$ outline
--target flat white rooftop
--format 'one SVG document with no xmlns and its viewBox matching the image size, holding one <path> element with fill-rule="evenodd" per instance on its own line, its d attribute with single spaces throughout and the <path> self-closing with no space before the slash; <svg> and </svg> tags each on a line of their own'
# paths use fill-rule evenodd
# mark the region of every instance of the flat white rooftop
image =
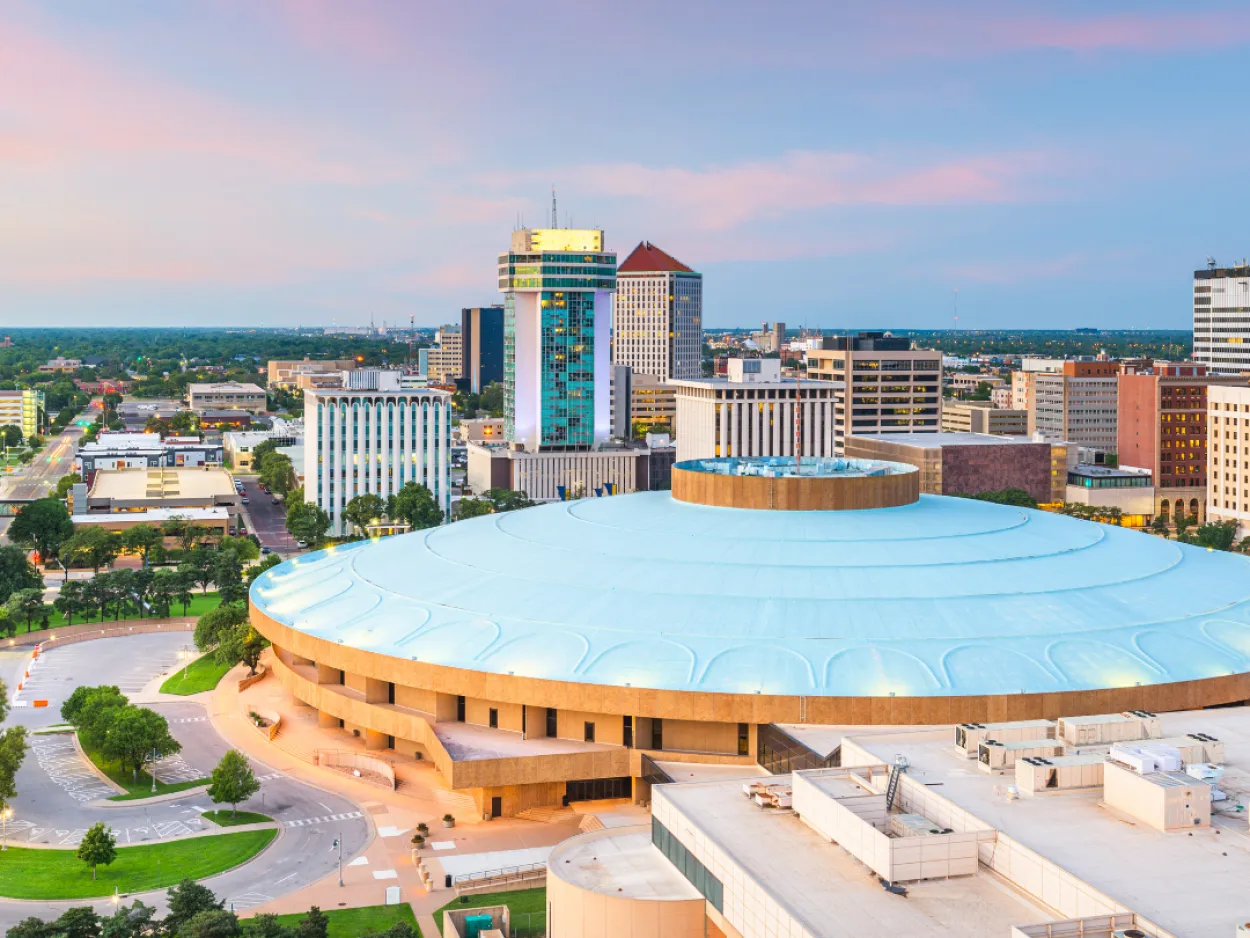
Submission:
<svg viewBox="0 0 1250 938">
<path fill-rule="evenodd" d="M 444 721 L 433 724 L 433 730 L 454 761 L 464 761 L 598 751 L 619 748 L 605 744 L 557 738 L 531 736 L 524 740 L 519 732 L 450 721 Z"/>
<path fill-rule="evenodd" d="M 1002 779 L 986 775 L 952 752 L 953 728 L 884 736 L 858 736 L 856 742 L 886 762 L 901 752 L 911 762 L 910 774 L 990 825 L 1057 864 L 1131 910 L 1183 938 L 1232 934 L 1237 924 L 1250 921 L 1250 844 L 1246 811 L 1236 807 L 1250 802 L 1250 707 L 1162 714 L 1165 737 L 1205 731 L 1226 743 L 1226 774 L 1219 787 L 1230 795 L 1227 801 L 1213 803 L 1212 828 L 1163 833 L 1103 806 L 1101 789 L 1006 801 Z"/>
<path fill-rule="evenodd" d="M 763 810 L 743 795 L 741 780 L 667 785 L 656 789 L 710 840 L 732 856 L 750 878 L 814 935 L 848 938 L 915 935 L 930 938 L 1005 938 L 1012 925 L 1044 921 L 1054 917 L 1048 910 L 1023 898 L 989 873 L 907 885 L 907 898 L 886 893 L 873 873 L 842 848 L 823 839 L 789 811 Z M 790 776 L 773 776 L 779 782 Z"/>
<path fill-rule="evenodd" d="M 88 524 L 127 523 L 131 524 L 148 523 L 162 523 L 173 520 L 186 521 L 226 521 L 229 517 L 229 509 L 219 506 L 207 508 L 158 508 L 139 511 L 86 513 L 73 515 L 72 520 L 75 525 Z"/>
<path fill-rule="evenodd" d="M 548 872 L 582 889 L 621 898 L 660 900 L 697 900 L 702 896 L 687 879 L 674 867 L 652 843 L 650 825 L 641 827 L 611 828 L 593 836 L 576 838 L 556 847 L 548 859 Z"/>
<path fill-rule="evenodd" d="M 734 765 L 665 761 L 656 760 L 656 765 L 664 771 L 676 782 L 710 781 L 745 778 L 750 779 L 770 775 L 765 769 L 757 764 L 743 765 Z"/>
</svg>

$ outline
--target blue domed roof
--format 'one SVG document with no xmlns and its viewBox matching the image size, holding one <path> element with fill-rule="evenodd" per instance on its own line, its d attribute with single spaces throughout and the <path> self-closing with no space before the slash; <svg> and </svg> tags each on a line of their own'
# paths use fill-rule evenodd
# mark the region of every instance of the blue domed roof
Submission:
<svg viewBox="0 0 1250 938">
<path fill-rule="evenodd" d="M 256 580 L 250 596 L 262 613 L 310 635 L 386 655 L 487 672 L 577 682 L 665 689 L 797 695 L 932 696 L 1049 692 L 1152 684 L 1214 677 L 1250 670 L 1250 567 L 1246 558 L 1171 542 L 1143 533 L 1037 511 L 957 498 L 923 496 L 912 505 L 860 511 L 764 511 L 710 507 L 676 501 L 666 493 L 646 493 L 558 503 L 310 554 L 275 567 Z"/>
</svg>

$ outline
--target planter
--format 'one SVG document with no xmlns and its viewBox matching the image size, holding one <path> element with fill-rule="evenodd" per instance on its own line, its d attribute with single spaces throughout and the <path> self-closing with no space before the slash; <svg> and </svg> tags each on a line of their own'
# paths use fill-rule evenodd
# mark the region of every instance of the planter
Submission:
<svg viewBox="0 0 1250 938">
<path fill-rule="evenodd" d="M 453 818 L 449 819 L 445 818 L 442 822 L 444 828 L 455 828 L 455 819 Z"/>
</svg>

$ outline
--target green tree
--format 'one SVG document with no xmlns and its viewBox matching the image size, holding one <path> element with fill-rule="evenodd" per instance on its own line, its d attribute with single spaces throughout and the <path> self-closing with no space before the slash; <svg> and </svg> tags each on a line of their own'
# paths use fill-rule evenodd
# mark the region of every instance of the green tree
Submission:
<svg viewBox="0 0 1250 938">
<path fill-rule="evenodd" d="M 10 424 L 0 428 L 0 434 L 4 435 L 2 441 L 4 446 L 11 449 L 17 447 L 22 443 L 23 435 L 20 427 Z"/>
<path fill-rule="evenodd" d="M 1186 533 L 1189 527 L 1193 524 L 1195 519 L 1187 515 L 1179 509 L 1174 519 L 1174 525 L 1176 532 L 1177 540 L 1182 541 L 1186 541 Z"/>
<path fill-rule="evenodd" d="M 178 411 L 168 421 L 169 429 L 176 434 L 183 435 L 197 432 L 199 423 L 194 413 L 190 411 Z"/>
<path fill-rule="evenodd" d="M 149 591 L 150 602 L 153 615 L 158 618 L 165 618 L 170 616 L 173 603 L 178 591 L 179 574 L 172 570 L 165 569 L 157 571 L 153 577 Z"/>
<path fill-rule="evenodd" d="M 163 541 L 163 532 L 152 525 L 141 524 L 130 527 L 122 533 L 121 542 L 123 548 L 141 556 L 144 568 L 149 565 L 149 557 L 153 549 Z"/>
<path fill-rule="evenodd" d="M 282 563 L 281 557 L 277 554 L 271 553 L 263 558 L 260 563 L 249 567 L 246 575 L 246 579 L 248 587 L 261 575 L 268 570 Z"/>
<path fill-rule="evenodd" d="M 150 761 L 172 755 L 181 751 L 181 745 L 170 734 L 166 718 L 150 709 L 133 705 L 128 705 L 114 713 L 108 727 L 103 746 L 104 753 L 108 758 L 117 760 L 123 768 L 131 767 L 133 777 L 137 779 L 139 770 Z"/>
<path fill-rule="evenodd" d="M 72 563 L 91 567 L 94 573 L 98 574 L 101 567 L 110 564 L 120 552 L 120 538 L 114 533 L 108 532 L 97 526 L 91 525 L 77 530 L 62 546 L 62 556 L 67 564 Z"/>
<path fill-rule="evenodd" d="M 9 638 L 13 638 L 17 630 L 17 621 L 13 619 L 5 605 L 0 605 L 0 633 Z"/>
<path fill-rule="evenodd" d="M 147 938 L 158 934 L 158 922 L 155 916 L 155 908 L 144 904 L 137 899 L 128 907 L 120 907 L 110 916 L 101 921 L 100 938 Z"/>
<path fill-rule="evenodd" d="M 213 910 L 198 913 L 181 925 L 177 933 L 177 938 L 236 938 L 244 933 L 235 913 L 224 910 Z"/>
<path fill-rule="evenodd" d="M 258 472 L 261 464 L 267 456 L 276 452 L 277 446 L 276 442 L 271 439 L 267 439 L 255 446 L 252 451 L 252 465 Z"/>
<path fill-rule="evenodd" d="M 327 938 L 329 926 L 329 917 L 314 904 L 301 919 L 294 930 L 294 938 Z"/>
<path fill-rule="evenodd" d="M 320 544 L 330 526 L 330 519 L 327 513 L 320 507 L 302 500 L 295 501 L 289 497 L 286 518 L 286 527 L 289 533 L 299 541 L 314 547 Z"/>
<path fill-rule="evenodd" d="M 1203 547 L 1224 551 L 1232 550 L 1236 538 L 1237 524 L 1234 520 L 1225 522 L 1209 522 L 1198 527 L 1195 532 L 1195 543 Z"/>
<path fill-rule="evenodd" d="M 15 725 L 0 733 L 0 810 L 7 808 L 17 793 L 16 776 L 23 762 L 27 752 L 26 729 L 23 725 Z"/>
<path fill-rule="evenodd" d="M 225 536 L 220 539 L 218 546 L 218 551 L 233 551 L 241 562 L 248 562 L 256 560 L 259 555 L 259 548 L 250 536 Z"/>
<path fill-rule="evenodd" d="M 480 407 L 488 411 L 491 417 L 499 418 L 504 416 L 504 389 L 502 384 L 494 381 L 482 390 L 479 403 Z"/>
<path fill-rule="evenodd" d="M 52 925 L 53 933 L 59 938 L 97 938 L 100 934 L 100 919 L 96 912 L 89 906 L 70 907 L 64 911 Z"/>
<path fill-rule="evenodd" d="M 13 543 L 34 549 L 45 566 L 56 558 L 62 544 L 74 534 L 74 528 L 64 504 L 58 498 L 43 498 L 22 506 L 8 528 L 8 537 Z"/>
<path fill-rule="evenodd" d="M 200 651 L 208 651 L 217 648 L 225 636 L 241 625 L 247 622 L 248 614 L 246 606 L 241 603 L 219 605 L 200 616 L 195 627 L 193 640 Z"/>
<path fill-rule="evenodd" d="M 181 605 L 183 614 L 185 617 L 189 605 L 193 598 L 193 590 L 194 582 L 186 572 L 180 569 L 175 572 L 173 600 Z"/>
<path fill-rule="evenodd" d="M 247 590 L 243 583 L 242 566 L 237 554 L 231 550 L 216 552 L 213 569 L 213 578 L 222 603 L 234 603 L 246 600 Z"/>
<path fill-rule="evenodd" d="M 264 484 L 274 493 L 281 496 L 287 495 L 297 484 L 297 480 L 291 460 L 286 454 L 271 452 L 255 463 L 258 467 L 260 481 Z"/>
<path fill-rule="evenodd" d="M 260 783 L 256 779 L 245 755 L 236 749 L 229 749 L 212 772 L 208 795 L 215 804 L 230 803 L 233 815 L 237 813 L 237 804 L 246 801 L 260 790 Z"/>
<path fill-rule="evenodd" d="M 983 491 L 970 496 L 960 496 L 1000 504 L 1031 508 L 1037 508 L 1038 503 L 1028 492 L 1020 488 L 1010 488 L 998 491 Z"/>
<path fill-rule="evenodd" d="M 87 831 L 80 842 L 76 852 L 76 857 L 92 868 L 93 880 L 96 879 L 98 865 L 110 865 L 116 857 L 116 841 L 111 828 L 107 828 L 103 822 L 96 822 Z"/>
<path fill-rule="evenodd" d="M 395 496 L 392 511 L 392 519 L 407 522 L 415 531 L 441 525 L 444 520 L 444 515 L 435 498 L 428 488 L 416 482 L 409 482 L 403 486 Z"/>
<path fill-rule="evenodd" d="M 208 888 L 187 878 L 167 890 L 168 910 L 163 923 L 165 936 L 175 936 L 179 934 L 182 925 L 201 912 L 220 910 L 224 907 L 224 901 L 218 900 Z"/>
<path fill-rule="evenodd" d="M 31 625 L 34 618 L 43 612 L 43 588 L 31 588 L 17 591 L 10 596 L 5 605 L 10 617 L 14 620 L 25 620 L 28 634 L 31 629 Z"/>
<path fill-rule="evenodd" d="M 248 622 L 222 634 L 216 653 L 219 661 L 232 665 L 242 662 L 248 665 L 251 674 L 255 675 L 260 656 L 269 643 Z"/>
<path fill-rule="evenodd" d="M 534 507 L 535 503 L 524 492 L 503 488 L 492 488 L 486 492 L 486 497 L 491 503 L 496 512 L 505 512 Z"/>
<path fill-rule="evenodd" d="M 215 552 L 202 548 L 197 548 L 187 553 L 179 567 L 179 572 L 185 573 L 193 583 L 200 585 L 206 596 L 208 585 L 212 584 L 216 569 L 217 558 Z"/>
<path fill-rule="evenodd" d="M 1156 515 L 1152 521 L 1150 526 L 1152 531 L 1156 534 L 1167 538 L 1169 530 L 1169 525 L 1167 519 L 1161 515 Z"/>
<path fill-rule="evenodd" d="M 250 938 L 290 938 L 291 932 L 280 923 L 276 914 L 272 913 L 263 913 L 255 916 L 247 922 L 247 928 L 245 934 Z"/>
<path fill-rule="evenodd" d="M 0 546 L 0 602 L 5 602 L 14 592 L 24 589 L 37 588 L 42 589 L 43 581 L 22 549 L 11 545 Z"/>
<path fill-rule="evenodd" d="M 102 745 L 117 713 L 129 706 L 128 698 L 122 694 L 117 686 L 106 685 L 89 687 L 80 699 L 80 705 L 71 710 L 72 718 L 66 718 L 76 729 L 81 740 L 89 746 L 97 746 Z M 70 700 L 75 699 L 72 694 Z"/>
<path fill-rule="evenodd" d="M 53 604 L 65 619 L 68 625 L 72 625 L 75 616 L 84 614 L 88 610 L 89 606 L 86 600 L 83 580 L 66 580 Z"/>
<path fill-rule="evenodd" d="M 343 518 L 354 526 L 357 530 L 362 531 L 371 523 L 379 519 L 384 515 L 386 506 L 382 498 L 375 494 L 367 493 L 353 497 L 345 506 L 343 510 Z"/>
<path fill-rule="evenodd" d="M 67 499 L 74 485 L 82 481 L 81 476 L 76 472 L 63 476 L 59 479 L 55 488 L 55 494 L 57 498 L 63 500 Z"/>
<path fill-rule="evenodd" d="M 5 938 L 57 938 L 53 925 L 45 922 L 34 916 L 25 919 L 5 932 Z"/>
<path fill-rule="evenodd" d="M 459 521 L 492 513 L 496 510 L 488 498 L 463 497 L 455 505 L 453 511 L 453 520 Z"/>
</svg>

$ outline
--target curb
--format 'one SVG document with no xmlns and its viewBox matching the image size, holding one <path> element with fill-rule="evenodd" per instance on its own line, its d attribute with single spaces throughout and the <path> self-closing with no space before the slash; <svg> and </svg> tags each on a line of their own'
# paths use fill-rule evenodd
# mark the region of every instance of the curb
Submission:
<svg viewBox="0 0 1250 938">
<path fill-rule="evenodd" d="M 119 794 L 128 794 L 127 790 L 107 776 L 86 754 L 82 748 L 76 731 L 72 733 L 73 740 L 76 751 L 96 777 L 113 789 Z"/>
<path fill-rule="evenodd" d="M 119 809 L 137 807 L 143 807 L 155 804 L 180 800 L 181 798 L 200 795 L 206 792 L 211 785 L 207 783 L 200 786 L 154 796 L 142 799 L 129 799 L 125 801 L 115 801 L 107 799 L 99 799 L 87 803 L 88 808 Z"/>
</svg>

